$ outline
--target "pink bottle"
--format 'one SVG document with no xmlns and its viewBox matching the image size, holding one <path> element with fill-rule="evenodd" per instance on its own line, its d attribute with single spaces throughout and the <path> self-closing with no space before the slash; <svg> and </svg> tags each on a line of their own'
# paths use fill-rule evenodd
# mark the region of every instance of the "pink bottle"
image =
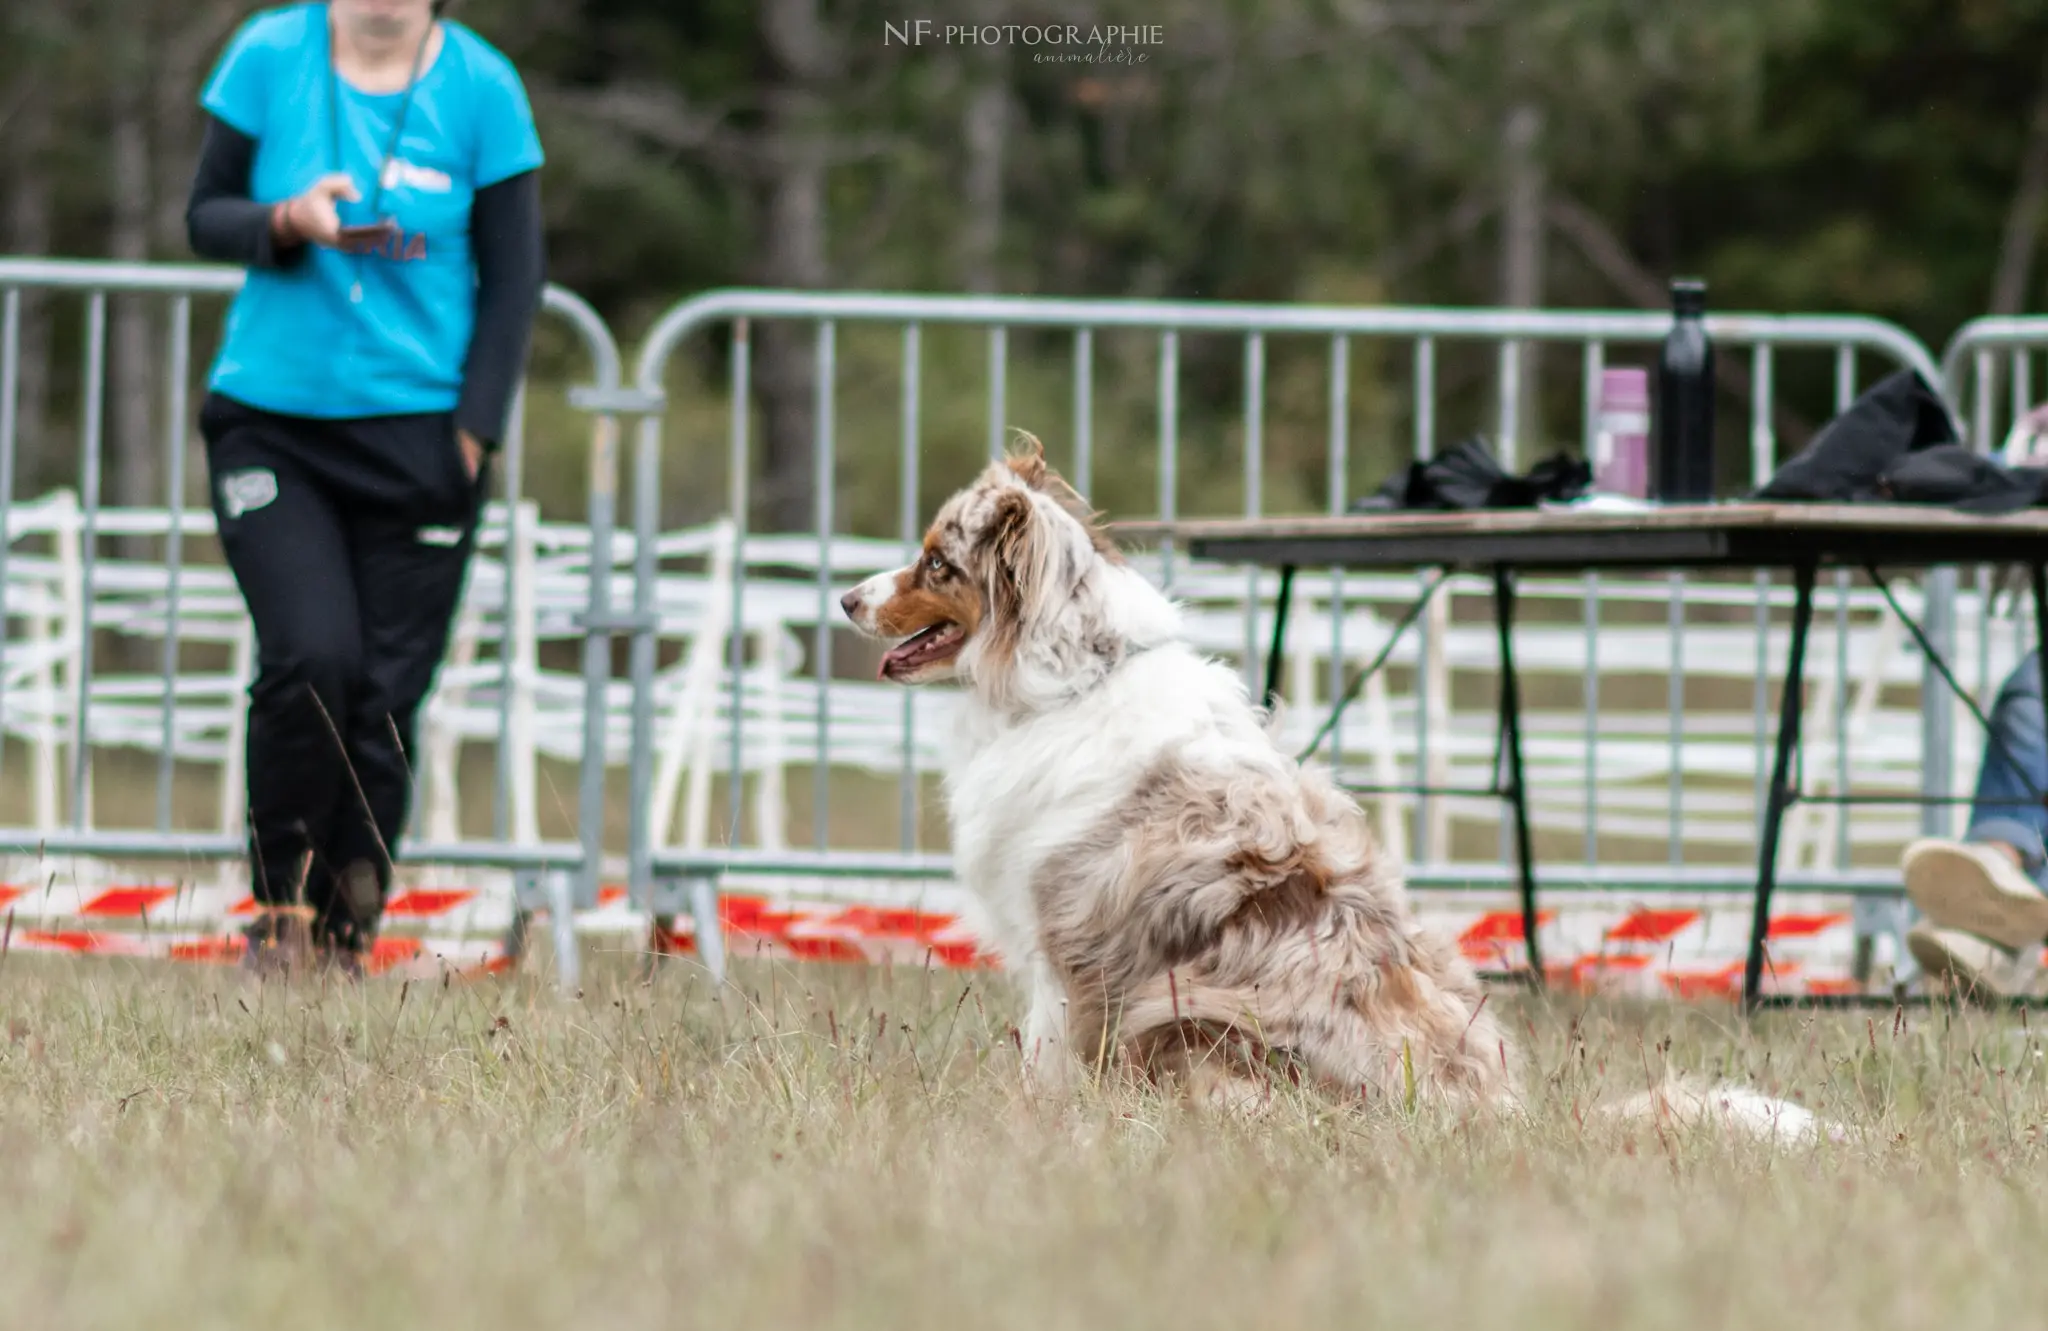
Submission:
<svg viewBox="0 0 2048 1331">
<path fill-rule="evenodd" d="M 1594 488 L 1600 493 L 1646 499 L 1649 481 L 1647 447 L 1650 422 L 1648 370 L 1641 368 L 1609 368 L 1601 371 L 1593 443 Z"/>
</svg>

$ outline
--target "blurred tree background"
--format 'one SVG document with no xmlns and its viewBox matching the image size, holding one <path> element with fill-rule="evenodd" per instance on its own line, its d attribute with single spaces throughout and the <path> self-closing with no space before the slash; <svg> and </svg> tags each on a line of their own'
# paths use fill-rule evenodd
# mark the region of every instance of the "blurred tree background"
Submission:
<svg viewBox="0 0 2048 1331">
<path fill-rule="evenodd" d="M 1897 320 L 1934 347 L 1969 316 L 2041 309 L 2048 272 L 2037 260 L 2048 197 L 2048 0 L 993 0 L 962 0 L 920 11 L 897 0 L 458 0 L 452 12 L 513 56 L 526 77 L 550 155 L 544 178 L 552 278 L 591 299 L 630 350 L 656 313 L 687 295 L 722 285 L 1295 301 L 1661 308 L 1670 275 L 1701 274 L 1717 309 L 1860 312 Z M 182 206 L 199 134 L 195 92 L 248 0 L 68 0 L 7 6 L 0 39 L 0 249 L 17 254 L 184 260 Z M 882 535 L 896 531 L 897 335 L 851 329 L 840 336 L 838 487 L 844 523 Z M 811 514 L 811 333 L 766 326 L 754 338 L 759 522 L 800 529 Z M 1182 511 L 1226 510 L 1238 502 L 1242 347 L 1234 339 L 1185 339 L 1181 350 Z M 1153 338 L 1102 338 L 1098 351 L 1097 499 L 1128 511 L 1156 508 Z M 112 305 L 108 425 L 116 500 L 161 495 L 161 325 L 143 301 Z M 1267 507 L 1325 503 L 1326 349 L 1276 341 L 1269 354 Z M 690 344 L 677 359 L 663 501 L 672 520 L 700 520 L 723 502 L 722 344 Z M 923 489 L 940 494 L 985 450 L 986 353 L 976 334 L 926 337 Z M 20 395 L 25 461 L 71 428 L 76 310 L 53 299 L 25 304 Z M 888 40 L 918 17 L 934 22 L 1152 25 L 1160 38 L 1129 63 L 1056 63 L 1042 47 Z M 1353 488 L 1377 482 L 1408 448 L 1405 352 L 1359 344 L 1352 353 Z M 1060 447 L 1070 415 L 1066 342 L 1013 336 L 1008 418 Z M 1528 361 L 1522 456 L 1578 438 L 1577 356 L 1561 349 Z M 580 423 L 563 407 L 537 404 L 531 486 L 567 517 L 580 499 Z M 1489 425 L 1490 363 L 1444 363 L 1445 433 Z M 564 381 L 578 372 L 562 347 L 542 346 L 538 372 Z M 1731 429 L 1747 415 L 1738 383 L 1723 385 Z"/>
</svg>

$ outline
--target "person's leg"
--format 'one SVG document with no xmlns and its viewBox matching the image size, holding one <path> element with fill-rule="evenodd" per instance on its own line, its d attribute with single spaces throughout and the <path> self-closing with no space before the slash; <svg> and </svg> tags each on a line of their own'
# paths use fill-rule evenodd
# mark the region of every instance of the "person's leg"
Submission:
<svg viewBox="0 0 2048 1331">
<path fill-rule="evenodd" d="M 2032 962 L 2048 932 L 2048 899 L 2039 888 L 2048 860 L 2043 854 L 2048 815 L 2038 793 L 2048 789 L 2048 736 L 2045 732 L 2037 657 L 2030 652 L 2005 680 L 1989 718 L 1997 743 L 1988 742 L 1979 771 L 1969 829 L 1963 842 L 1927 838 L 1908 847 L 1902 862 L 1908 896 L 1926 918 L 1909 933 L 1908 941 L 1923 966 L 2004 992 L 2032 979 Z"/>
<path fill-rule="evenodd" d="M 2048 792 L 2048 730 L 2044 730 L 2044 712 L 2037 653 L 2029 652 L 2005 681 L 1991 713 L 1991 728 L 2000 743 L 1988 745 L 1980 767 L 1967 841 L 2009 848 L 2037 884 L 2041 882 L 2048 856 L 2044 854 L 2044 838 L 2048 838 L 2048 804 L 2043 803 L 2042 792 Z"/>
<path fill-rule="evenodd" d="M 253 893 L 264 913 L 251 935 L 252 944 L 282 941 L 291 931 L 278 923 L 294 909 L 317 905 L 325 886 L 311 862 L 330 828 L 336 793 L 346 778 L 341 737 L 348 725 L 347 704 L 360 668 L 361 651 L 347 533 L 331 494 L 297 459 L 312 425 L 210 398 L 200 418 L 207 446 L 211 496 L 223 551 L 253 620 L 257 649 L 257 676 L 250 689 L 246 765 Z"/>
<path fill-rule="evenodd" d="M 337 873 L 335 906 L 318 922 L 323 934 L 345 949 L 366 950 L 374 940 L 412 797 L 417 715 L 445 654 L 473 548 L 485 478 L 472 483 L 458 472 L 452 485 L 438 486 L 415 511 L 395 511 L 382 506 L 359 506 L 349 517 L 351 567 L 363 644 L 362 672 L 350 704 L 346 743 L 355 782 L 346 793 L 324 851 Z M 395 434 L 384 447 L 415 447 L 430 456 L 450 426 L 441 418 L 425 417 L 365 424 L 360 428 Z"/>
</svg>

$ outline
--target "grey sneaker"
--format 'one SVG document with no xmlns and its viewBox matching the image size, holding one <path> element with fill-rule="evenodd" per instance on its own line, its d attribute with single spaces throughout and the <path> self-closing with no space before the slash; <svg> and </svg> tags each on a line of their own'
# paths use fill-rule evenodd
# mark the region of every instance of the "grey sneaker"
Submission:
<svg viewBox="0 0 2048 1331">
<path fill-rule="evenodd" d="M 2048 941 L 2048 898 L 2010 857 L 1990 846 L 1940 839 L 1921 839 L 1907 846 L 1901 861 L 1906 892 L 1911 900 L 1938 929 L 1965 931 L 2013 952 Z"/>
<path fill-rule="evenodd" d="M 1966 996 L 1980 1000 L 2031 994 L 2039 971 L 2040 946 L 2038 941 L 2021 949 L 2007 949 L 1991 939 L 1960 930 L 1936 927 L 1929 919 L 1917 922 L 1907 933 L 1907 947 L 1927 975 L 1944 977 Z"/>
</svg>

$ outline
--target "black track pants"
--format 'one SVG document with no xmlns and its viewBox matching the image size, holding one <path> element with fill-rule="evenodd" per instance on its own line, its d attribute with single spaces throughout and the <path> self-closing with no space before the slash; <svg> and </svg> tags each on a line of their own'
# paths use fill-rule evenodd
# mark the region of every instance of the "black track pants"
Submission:
<svg viewBox="0 0 2048 1331">
<path fill-rule="evenodd" d="M 276 415 L 214 394 L 204 405 L 199 423 L 207 444 L 212 498 L 224 553 L 255 624 L 258 670 L 251 690 L 246 762 L 254 895 L 262 903 L 312 905 L 328 939 L 360 945 L 362 929 L 335 905 L 335 878 L 359 860 L 375 868 L 380 903 L 388 892 L 393 854 L 409 808 L 416 714 L 442 660 L 462 590 L 487 477 L 468 478 L 449 413 L 330 421 Z"/>
</svg>

